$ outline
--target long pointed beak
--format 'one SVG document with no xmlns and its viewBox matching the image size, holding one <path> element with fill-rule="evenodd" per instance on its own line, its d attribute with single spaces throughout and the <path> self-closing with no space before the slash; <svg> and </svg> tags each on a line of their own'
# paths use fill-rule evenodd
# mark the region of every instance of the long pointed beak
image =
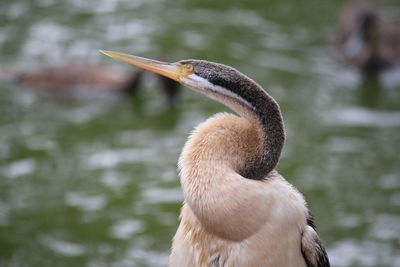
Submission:
<svg viewBox="0 0 400 267">
<path fill-rule="evenodd" d="M 100 52 L 115 59 L 137 67 L 159 74 L 167 77 L 179 82 L 181 82 L 181 78 L 188 78 L 182 71 L 181 64 L 177 63 L 170 63 L 158 61 L 136 56 L 110 51 L 100 50 Z"/>
</svg>

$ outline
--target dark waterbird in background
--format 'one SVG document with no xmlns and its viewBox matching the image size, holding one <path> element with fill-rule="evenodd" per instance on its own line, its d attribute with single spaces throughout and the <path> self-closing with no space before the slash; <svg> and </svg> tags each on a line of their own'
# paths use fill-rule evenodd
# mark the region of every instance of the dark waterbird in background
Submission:
<svg viewBox="0 0 400 267">
<path fill-rule="evenodd" d="M 91 96 L 103 92 L 110 92 L 123 93 L 131 95 L 137 94 L 142 85 L 144 72 L 140 70 L 138 71 L 125 72 L 99 65 L 87 64 L 72 64 L 56 66 L 49 66 L 30 72 L 26 71 L 4 70 L 0 70 L 0 80 L 18 83 L 24 87 L 33 88 L 60 96 L 72 96 L 76 97 L 85 96 Z M 163 76 L 157 75 L 157 80 L 160 88 L 165 94 L 169 105 L 174 106 L 178 100 L 179 94 L 179 84 Z"/>
<path fill-rule="evenodd" d="M 220 112 L 198 126 L 186 143 L 179 160 L 181 183 L 185 200 L 181 213 L 181 221 L 173 242 L 169 265 L 174 267 L 185 266 L 189 267 L 212 266 L 243 266 L 306 267 L 329 266 L 329 261 L 324 248 L 315 230 L 315 224 L 302 195 L 275 170 L 279 160 L 285 137 L 284 128 L 279 106 L 271 96 L 252 80 L 229 66 L 201 60 L 185 60 L 174 63 L 166 63 L 109 51 L 101 51 L 107 55 L 116 59 L 170 78 L 229 107 L 240 116 Z"/>
<path fill-rule="evenodd" d="M 386 13 L 382 12 L 372 5 L 358 3 L 347 5 L 342 9 L 339 20 L 338 31 L 335 43 L 336 50 L 345 61 L 352 65 L 357 67 L 366 75 L 376 75 L 385 70 L 395 67 L 400 68 L 400 24 L 393 22 Z"/>
</svg>

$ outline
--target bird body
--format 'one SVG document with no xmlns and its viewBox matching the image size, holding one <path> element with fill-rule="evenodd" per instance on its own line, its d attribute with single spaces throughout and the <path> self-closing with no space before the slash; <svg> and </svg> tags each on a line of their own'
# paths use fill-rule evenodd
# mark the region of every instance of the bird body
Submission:
<svg viewBox="0 0 400 267">
<path fill-rule="evenodd" d="M 130 72 L 130 73 L 118 71 L 102 66 L 91 64 L 85 64 L 70 64 L 54 66 L 49 66 L 30 72 L 17 72 L 16 77 L 17 81 L 22 85 L 27 87 L 36 88 L 46 91 L 50 91 L 62 93 L 66 93 L 71 91 L 88 90 L 113 90 L 117 91 L 130 85 L 136 81 L 138 83 L 142 73 L 140 72 Z"/>
<path fill-rule="evenodd" d="M 75 97 L 90 96 L 103 92 L 112 92 L 123 93 L 133 95 L 139 91 L 142 84 L 143 70 L 129 72 L 116 70 L 112 68 L 100 65 L 85 63 L 78 63 L 76 64 L 68 64 L 52 66 L 48 66 L 32 71 L 0 70 L 0 81 L 14 82 L 28 88 L 32 88 L 47 92 L 59 96 L 71 96 Z M 163 76 L 157 75 L 156 80 L 161 90 L 165 93 L 166 99 L 170 106 L 174 106 L 178 100 L 179 96 L 179 84 L 176 82 Z"/>
<path fill-rule="evenodd" d="M 171 267 L 233 266 L 302 267 L 329 267 L 328 258 L 315 230 L 315 226 L 302 195 L 275 170 L 283 145 L 285 137 L 283 124 L 279 106 L 271 96 L 252 80 L 229 66 L 201 60 L 186 60 L 175 63 L 165 63 L 113 52 L 105 51 L 104 53 L 112 57 L 174 79 L 202 94 L 226 105 L 239 114 L 219 113 L 210 118 L 196 128 L 186 143 L 179 160 L 181 183 L 184 196 L 184 203 L 180 217 L 180 224 L 174 237 L 169 263 Z"/>
<path fill-rule="evenodd" d="M 387 14 L 378 10 L 375 6 L 357 3 L 344 6 L 339 19 L 338 32 L 335 42 L 335 46 L 338 53 L 345 61 L 352 65 L 357 67 L 365 74 L 376 74 L 389 68 L 400 66 L 400 24 L 396 23 L 388 18 Z"/>
<path fill-rule="evenodd" d="M 261 180 L 246 179 L 238 174 L 235 168 L 244 164 L 243 160 L 254 155 L 263 139 L 263 135 L 259 128 L 256 120 L 239 117 L 231 114 L 221 113 L 214 116 L 198 126 L 184 147 L 179 163 L 181 170 L 181 183 L 185 198 L 185 203 L 182 209 L 180 226 L 174 238 L 169 266 L 260 266 L 260 262 L 265 266 L 306 266 L 301 251 L 301 232 L 306 228 L 308 211 L 303 196 L 280 175 L 274 170 Z"/>
<path fill-rule="evenodd" d="M 202 217 L 196 216 L 198 212 L 188 204 L 188 198 L 181 211 L 181 223 L 174 238 L 169 266 L 285 266 L 306 266 L 301 250 L 301 229 L 305 229 L 306 215 L 306 209 L 304 200 L 301 194 L 288 183 L 276 172 L 272 172 L 263 182 L 248 180 L 246 185 L 240 184 L 225 186 L 218 186 L 217 190 L 208 187 L 208 192 L 202 196 L 207 198 L 208 206 Z M 237 182 L 237 179 L 244 179 L 233 174 L 229 177 L 222 178 L 220 182 Z M 230 197 L 228 193 L 235 192 L 234 196 Z M 252 192 L 252 196 L 248 196 L 248 192 Z"/>
</svg>

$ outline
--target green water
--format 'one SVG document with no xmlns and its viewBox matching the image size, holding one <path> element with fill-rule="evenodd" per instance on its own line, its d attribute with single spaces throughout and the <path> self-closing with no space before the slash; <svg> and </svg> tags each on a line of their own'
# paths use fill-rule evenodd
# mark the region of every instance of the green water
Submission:
<svg viewBox="0 0 400 267">
<path fill-rule="evenodd" d="M 326 1 L 308 0 L 294 1 L 138 0 L 72 0 L 2 0 L 0 4 L 0 63 L 2 67 L 30 69 L 66 61 L 83 60 L 125 68 L 129 68 L 98 53 L 98 49 L 117 50 L 147 57 L 177 60 L 191 58 L 207 59 L 234 66 L 260 83 L 281 105 L 287 131 L 287 141 L 278 171 L 304 194 L 317 220 L 319 234 L 326 246 L 333 266 L 400 266 L 400 87 L 383 88 L 374 81 L 361 81 L 356 70 L 342 64 L 333 54 L 329 42 L 332 38 L 338 11 L 344 1 Z M 149 76 L 140 95 L 135 98 L 113 95 L 87 97 L 83 99 L 63 99 L 8 83 L 0 83 L 0 266 L 166 266 L 172 236 L 177 228 L 182 196 L 176 170 L 177 158 L 190 130 L 209 116 L 226 108 L 188 90 L 184 90 L 180 105 L 175 109 L 170 109 L 156 88 L 156 83 Z M 395 0 L 382 3 L 396 14 L 400 14 L 400 5 Z"/>
</svg>

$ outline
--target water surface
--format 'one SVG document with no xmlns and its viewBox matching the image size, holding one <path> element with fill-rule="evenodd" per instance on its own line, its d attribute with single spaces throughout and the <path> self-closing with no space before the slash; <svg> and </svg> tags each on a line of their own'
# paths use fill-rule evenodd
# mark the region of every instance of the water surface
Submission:
<svg viewBox="0 0 400 267">
<path fill-rule="evenodd" d="M 189 58 L 207 59 L 231 65 L 256 80 L 280 103 L 286 124 L 287 140 L 278 170 L 303 193 L 316 217 L 320 236 L 324 241 L 333 266 L 400 266 L 400 168 L 398 152 L 400 148 L 400 87 L 385 88 L 373 80 L 362 81 L 356 70 L 342 64 L 333 54 L 329 43 L 334 32 L 337 13 L 344 1 L 324 2 L 314 0 L 290 1 L 241 1 L 91 0 L 87 1 L 21 0 L 7 0 L 0 3 L 0 60 L 2 67 L 28 69 L 65 62 L 86 61 L 111 65 L 117 68 L 130 68 L 98 54 L 98 49 L 117 50 L 147 57 L 177 60 Z M 113 94 L 91 95 L 78 99 L 62 98 L 6 82 L 0 83 L 0 266 L 166 266 L 172 236 L 176 230 L 182 197 L 176 169 L 177 158 L 190 130 L 209 116 L 226 108 L 188 90 L 184 91 L 179 107 L 170 110 L 160 94 L 154 79 L 148 76 L 141 94 L 134 98 Z M 397 1 L 383 2 L 389 9 L 400 14 Z"/>
</svg>

